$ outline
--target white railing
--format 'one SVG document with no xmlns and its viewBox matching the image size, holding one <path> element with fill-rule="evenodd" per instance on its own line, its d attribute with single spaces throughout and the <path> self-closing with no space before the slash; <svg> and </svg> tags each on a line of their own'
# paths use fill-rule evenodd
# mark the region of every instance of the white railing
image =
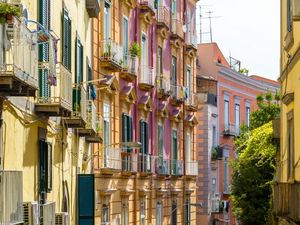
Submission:
<svg viewBox="0 0 300 225">
<path fill-rule="evenodd" d="M 163 93 L 169 93 L 170 95 L 170 89 L 171 89 L 170 85 L 170 81 L 169 77 L 166 76 L 162 74 L 158 76 L 157 79 L 157 86 L 158 90 L 165 92 Z"/>
<path fill-rule="evenodd" d="M 123 59 L 122 70 L 127 72 L 129 73 L 137 76 L 138 72 L 138 62 L 139 64 L 138 58 L 137 56 L 133 56 L 126 54 L 128 55 L 124 55 Z"/>
<path fill-rule="evenodd" d="M 26 82 L 33 87 L 38 88 L 38 51 L 37 38 L 36 34 L 31 33 L 29 29 L 26 26 L 24 22 L 19 20 L 18 18 L 14 17 L 13 20 L 13 26 L 9 25 L 6 29 L 6 32 L 10 40 L 11 46 L 8 50 L 4 52 L 4 56 L 3 65 L 0 64 L 0 75 L 7 76 L 15 76 L 22 80 Z"/>
<path fill-rule="evenodd" d="M 186 42 L 188 45 L 192 45 L 193 47 L 197 47 L 197 35 L 192 33 L 193 32 L 187 32 L 186 35 Z"/>
<path fill-rule="evenodd" d="M 176 18 L 172 18 L 171 23 L 171 31 L 173 34 L 177 34 L 178 36 L 182 38 L 183 36 L 183 25 L 182 21 Z"/>
<path fill-rule="evenodd" d="M 62 64 L 57 65 L 56 81 L 56 85 L 51 85 L 50 90 L 51 96 L 39 96 L 37 99 L 37 104 L 41 105 L 46 104 L 59 104 L 63 107 L 71 111 L 72 111 L 72 75 L 70 71 L 65 68 Z"/>
<path fill-rule="evenodd" d="M 237 129 L 235 124 L 228 123 L 224 123 L 224 128 L 223 135 L 229 135 L 233 136 L 237 135 Z"/>
<path fill-rule="evenodd" d="M 73 100 L 74 104 L 73 109 L 73 116 L 82 118 L 82 120 L 86 122 L 87 118 L 87 93 L 85 88 L 84 87 L 84 86 L 76 84 L 74 88 L 73 89 Z M 78 98 L 80 94 L 80 99 L 78 99 Z"/>
<path fill-rule="evenodd" d="M 182 86 L 170 85 L 171 89 L 170 87 L 171 91 L 171 97 L 172 99 L 184 101 L 185 98 L 187 97 L 186 88 Z"/>
<path fill-rule="evenodd" d="M 155 157 L 148 154 L 139 154 L 138 164 L 139 169 L 138 167 L 139 172 L 146 173 L 154 173 L 155 171 Z"/>
<path fill-rule="evenodd" d="M 219 213 L 220 211 L 220 207 L 221 209 L 220 205 L 221 203 L 220 198 L 212 198 L 211 201 L 211 212 L 214 213 Z"/>
<path fill-rule="evenodd" d="M 87 106 L 87 120 L 86 127 L 87 129 L 91 129 L 95 131 L 96 133 L 96 125 L 97 127 L 96 120 L 96 107 L 93 101 L 91 100 L 89 100 Z"/>
<path fill-rule="evenodd" d="M 22 208 L 23 196 L 23 177 L 21 171 L 0 171 L 0 224 L 18 224 L 23 222 L 23 212 Z"/>
<path fill-rule="evenodd" d="M 157 10 L 157 22 L 160 23 L 165 23 L 169 28 L 170 24 L 170 11 L 168 7 L 163 6 L 159 6 Z"/>
<path fill-rule="evenodd" d="M 141 72 L 142 76 L 140 78 L 140 83 L 146 84 L 154 86 L 154 71 L 153 67 L 147 66 L 146 65 L 142 65 L 141 68 Z"/>
<path fill-rule="evenodd" d="M 177 160 L 173 159 L 172 162 L 171 168 L 172 172 L 172 175 L 183 175 L 183 160 Z"/>
<path fill-rule="evenodd" d="M 117 43 L 113 40 L 111 39 L 107 39 L 109 40 L 102 40 L 101 43 L 101 51 L 100 60 L 103 61 L 111 61 L 121 66 L 123 58 L 123 49 L 121 45 Z"/>
<path fill-rule="evenodd" d="M 137 172 L 138 170 L 138 154 L 133 152 L 123 152 L 121 153 L 122 157 L 122 171 L 131 172 Z"/>
<path fill-rule="evenodd" d="M 116 148 L 108 147 L 104 149 L 103 161 L 101 167 L 102 165 L 102 169 L 110 169 L 121 170 L 121 152 L 119 148 Z"/>
<path fill-rule="evenodd" d="M 196 161 L 189 161 L 185 163 L 186 167 L 186 175 L 193 176 L 197 176 L 198 174 L 198 162 Z"/>
<path fill-rule="evenodd" d="M 140 2 L 141 6 L 146 6 L 150 8 L 154 11 L 155 7 L 155 1 L 153 0 L 141 0 Z"/>
<path fill-rule="evenodd" d="M 186 100 L 186 102 L 185 100 L 187 106 L 196 107 L 198 106 L 199 102 L 199 98 L 197 94 L 195 93 L 192 92 L 188 93 Z"/>
<path fill-rule="evenodd" d="M 157 173 L 161 175 L 169 175 L 170 173 L 170 159 L 164 159 L 161 157 L 157 157 Z"/>
<path fill-rule="evenodd" d="M 42 212 L 43 210 L 41 218 L 42 222 L 41 224 L 46 225 L 55 225 L 55 202 L 47 202 L 47 203 L 42 205 Z"/>
</svg>

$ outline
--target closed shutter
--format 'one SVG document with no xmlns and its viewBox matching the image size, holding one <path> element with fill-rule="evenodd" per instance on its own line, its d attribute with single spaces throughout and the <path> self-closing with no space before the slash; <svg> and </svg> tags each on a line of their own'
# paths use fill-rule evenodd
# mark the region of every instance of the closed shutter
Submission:
<svg viewBox="0 0 300 225">
<path fill-rule="evenodd" d="M 149 139 L 148 130 L 148 123 L 144 122 L 145 123 L 144 127 L 145 131 L 144 130 L 145 138 L 145 154 L 148 154 L 149 153 L 148 148 Z"/>
<path fill-rule="evenodd" d="M 83 80 L 83 47 L 80 41 L 77 36 L 76 41 L 75 57 L 76 62 L 75 63 L 76 67 L 75 74 L 76 74 L 75 79 L 75 83 L 77 84 L 81 84 Z"/>
<path fill-rule="evenodd" d="M 39 192 L 42 193 L 50 192 L 52 189 L 52 145 L 48 143 L 44 140 L 40 140 L 39 143 Z"/>
<path fill-rule="evenodd" d="M 50 28 L 50 0 L 39 0 L 39 23 L 47 30 L 51 29 Z M 48 84 L 48 74 L 49 76 L 48 70 L 39 70 L 39 95 L 42 97 L 49 97 L 50 95 L 50 87 Z M 49 60 L 49 44 L 47 43 L 43 43 L 45 44 L 39 45 L 39 61 L 42 62 L 48 62 Z"/>
<path fill-rule="evenodd" d="M 65 8 L 63 11 L 62 20 L 62 33 L 63 31 L 62 38 L 62 61 L 64 66 L 69 70 L 71 70 L 71 21 L 68 15 L 68 13 Z"/>
<path fill-rule="evenodd" d="M 127 129 L 128 131 L 127 124 L 127 117 L 124 112 L 122 115 L 122 142 L 127 142 Z"/>
<path fill-rule="evenodd" d="M 128 141 L 132 142 L 133 140 L 133 135 L 132 128 L 133 130 L 132 123 L 132 117 L 128 117 Z"/>
</svg>

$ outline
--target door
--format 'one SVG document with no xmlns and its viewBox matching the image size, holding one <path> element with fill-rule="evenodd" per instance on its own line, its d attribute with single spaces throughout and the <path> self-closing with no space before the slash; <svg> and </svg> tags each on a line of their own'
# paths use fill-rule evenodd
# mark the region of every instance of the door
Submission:
<svg viewBox="0 0 300 225">
<path fill-rule="evenodd" d="M 92 174 L 81 174 L 79 175 L 78 176 L 78 200 L 77 204 L 78 212 L 78 224 L 81 225 L 94 225 L 94 204 L 95 206 L 94 198 L 95 200 L 94 193 L 95 193 L 94 186 L 94 175 Z"/>
</svg>

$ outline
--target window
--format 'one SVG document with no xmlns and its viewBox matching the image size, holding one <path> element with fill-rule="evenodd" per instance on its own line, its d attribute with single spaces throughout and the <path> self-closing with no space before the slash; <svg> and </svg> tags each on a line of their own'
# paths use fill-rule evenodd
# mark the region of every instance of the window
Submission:
<svg viewBox="0 0 300 225">
<path fill-rule="evenodd" d="M 172 133 L 172 142 L 173 154 L 172 152 L 173 158 L 172 168 L 173 172 L 171 173 L 176 174 L 178 173 L 177 161 L 178 157 L 177 145 L 178 141 L 177 136 L 177 130 L 173 130 Z"/>
<path fill-rule="evenodd" d="M 217 180 L 214 176 L 214 178 L 212 178 L 212 195 L 214 198 L 217 192 Z"/>
<path fill-rule="evenodd" d="M 224 100 L 224 130 L 228 130 L 229 128 L 229 100 Z"/>
<path fill-rule="evenodd" d="M 141 120 L 140 123 L 140 139 L 141 145 L 142 145 L 140 150 L 142 154 L 148 154 L 148 140 L 149 142 L 148 137 L 148 123 L 143 120 Z"/>
<path fill-rule="evenodd" d="M 147 38 L 145 33 L 142 33 L 142 39 L 141 50 L 141 54 L 142 58 L 141 56 L 142 73 L 142 77 L 144 80 L 147 76 L 147 69 L 145 67 L 147 64 Z"/>
<path fill-rule="evenodd" d="M 171 224 L 173 225 L 177 225 L 177 204 L 176 200 L 173 200 L 172 203 L 172 208 L 171 206 L 172 211 L 171 216 Z"/>
<path fill-rule="evenodd" d="M 172 81 L 172 85 L 176 86 L 177 84 L 177 58 L 173 56 L 172 57 L 172 79 L 171 77 Z"/>
<path fill-rule="evenodd" d="M 131 142 L 133 141 L 132 128 L 133 130 L 132 123 L 132 117 L 131 117 L 128 115 L 124 113 L 122 115 L 122 142 Z"/>
<path fill-rule="evenodd" d="M 109 207 L 108 205 L 104 204 L 102 206 L 102 221 L 101 225 L 109 225 L 110 223 Z"/>
<path fill-rule="evenodd" d="M 103 107 L 103 111 L 104 127 L 104 138 L 103 143 L 104 141 L 104 146 L 106 146 L 110 145 L 110 128 L 111 130 L 110 123 L 110 105 L 105 103 Z M 109 149 L 106 147 L 104 150 L 104 166 L 106 167 L 109 161 L 108 160 Z"/>
<path fill-rule="evenodd" d="M 122 225 L 128 225 L 128 205 L 124 203 L 122 205 Z"/>
<path fill-rule="evenodd" d="M 223 191 L 224 193 L 228 193 L 229 192 L 228 188 L 229 182 L 229 164 L 228 166 L 229 160 L 228 162 L 229 158 L 227 155 L 225 158 L 224 156 L 224 176 L 223 187 Z"/>
<path fill-rule="evenodd" d="M 239 104 L 235 104 L 235 130 L 237 134 L 239 134 L 240 124 L 240 106 Z"/>
<path fill-rule="evenodd" d="M 159 158 L 163 158 L 163 127 L 160 123 L 158 126 L 158 156 Z"/>
<path fill-rule="evenodd" d="M 292 13 L 292 5 L 291 1 L 293 0 L 287 0 L 287 31 L 290 32 L 292 31 L 293 24 Z"/>
<path fill-rule="evenodd" d="M 172 14 L 172 18 L 176 18 L 176 0 L 172 0 L 172 6 L 171 10 Z"/>
<path fill-rule="evenodd" d="M 156 207 L 156 225 L 162 225 L 162 217 L 163 219 L 162 214 L 162 203 L 159 201 L 158 200 Z"/>
<path fill-rule="evenodd" d="M 62 29 L 62 63 L 66 69 L 71 70 L 71 30 L 71 20 L 66 9 L 63 9 L 63 17 L 62 22 L 63 20 Z"/>
<path fill-rule="evenodd" d="M 83 47 L 79 39 L 79 37 L 77 37 L 76 40 L 76 47 L 75 51 L 76 55 L 75 70 L 75 75 L 76 73 L 75 79 L 75 83 L 77 84 L 81 84 L 83 80 Z"/>
<path fill-rule="evenodd" d="M 52 145 L 44 140 L 40 140 L 39 143 L 39 192 L 42 193 L 46 193 L 51 191 L 52 189 Z"/>
<path fill-rule="evenodd" d="M 162 63 L 162 49 L 159 45 L 158 50 L 158 76 L 160 79 L 160 88 L 163 88 L 162 80 L 163 82 L 162 73 L 163 69 L 161 68 L 163 68 Z"/>
<path fill-rule="evenodd" d="M 129 39 L 128 36 L 128 18 L 124 16 L 123 17 L 123 28 L 122 32 L 123 31 L 122 35 L 123 47 L 123 51 L 124 61 L 125 65 L 128 65 L 128 57 L 127 59 L 128 55 L 129 48 L 128 44 L 129 46 L 128 39 Z"/>
<path fill-rule="evenodd" d="M 216 147 L 217 145 L 217 135 L 216 126 L 213 126 L 212 131 L 212 147 Z"/>
<path fill-rule="evenodd" d="M 186 162 L 190 162 L 191 158 L 191 136 L 189 132 L 187 132 L 186 137 Z"/>
<path fill-rule="evenodd" d="M 140 200 L 140 223 L 141 225 L 145 225 L 146 223 L 145 224 L 146 217 L 146 213 L 145 215 L 146 211 L 145 199 L 143 196 Z"/>
<path fill-rule="evenodd" d="M 250 127 L 250 107 L 248 106 L 246 106 L 246 123 L 247 127 Z"/>
<path fill-rule="evenodd" d="M 293 111 L 292 111 L 287 114 L 287 150 L 288 148 L 287 157 L 287 169 L 288 179 L 293 179 L 294 177 L 294 126 Z"/>
<path fill-rule="evenodd" d="M 187 199 L 185 203 L 185 217 L 186 221 L 185 223 L 186 225 L 190 225 L 191 219 L 191 211 L 190 207 L 191 207 L 190 203 L 190 199 Z"/>
<path fill-rule="evenodd" d="M 111 7 L 110 3 L 109 3 L 104 0 L 104 21 L 103 19 L 104 25 L 104 32 L 103 37 L 104 35 L 104 40 L 106 40 L 110 39 L 111 35 L 110 36 L 111 24 Z"/>
<path fill-rule="evenodd" d="M 188 100 L 190 98 L 191 86 L 191 69 L 189 65 L 187 65 L 186 78 L 186 84 L 187 92 L 187 96 Z"/>
</svg>

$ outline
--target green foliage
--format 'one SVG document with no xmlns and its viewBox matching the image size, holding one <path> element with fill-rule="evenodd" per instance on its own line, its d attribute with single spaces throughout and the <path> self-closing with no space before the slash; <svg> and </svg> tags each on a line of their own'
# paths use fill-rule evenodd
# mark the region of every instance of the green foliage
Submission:
<svg viewBox="0 0 300 225">
<path fill-rule="evenodd" d="M 2 22 L 3 22 L 5 18 L 5 22 L 8 15 L 20 17 L 22 14 L 21 9 L 18 7 L 8 3 L 0 3 L 0 17 Z"/>
<path fill-rule="evenodd" d="M 279 117 L 280 113 L 280 106 L 278 102 L 272 103 L 273 97 L 274 96 L 270 93 L 266 93 L 265 98 L 261 95 L 257 96 L 257 102 L 259 109 L 251 113 L 250 120 L 251 129 L 254 129 L 259 127 L 266 123 Z M 275 99 L 279 97 L 275 95 Z"/>
<path fill-rule="evenodd" d="M 239 153 L 238 157 L 233 163 L 233 174 L 231 191 L 231 195 L 234 207 L 235 214 L 241 225 L 264 225 L 268 223 L 271 206 L 271 197 L 272 193 L 271 186 L 276 167 L 275 163 L 276 151 L 277 147 L 272 144 L 273 131 L 271 122 L 270 122 L 262 126 L 251 131 L 251 130 L 246 131 L 236 140 L 235 145 L 237 148 Z"/>
<path fill-rule="evenodd" d="M 135 42 L 133 42 L 130 47 L 129 50 L 131 56 L 136 56 L 134 57 L 139 56 L 140 56 L 140 52 L 141 50 L 139 44 Z"/>
<path fill-rule="evenodd" d="M 239 71 L 239 73 L 241 73 L 247 75 L 248 75 L 249 71 L 249 70 L 245 68 L 241 68 Z"/>
</svg>

